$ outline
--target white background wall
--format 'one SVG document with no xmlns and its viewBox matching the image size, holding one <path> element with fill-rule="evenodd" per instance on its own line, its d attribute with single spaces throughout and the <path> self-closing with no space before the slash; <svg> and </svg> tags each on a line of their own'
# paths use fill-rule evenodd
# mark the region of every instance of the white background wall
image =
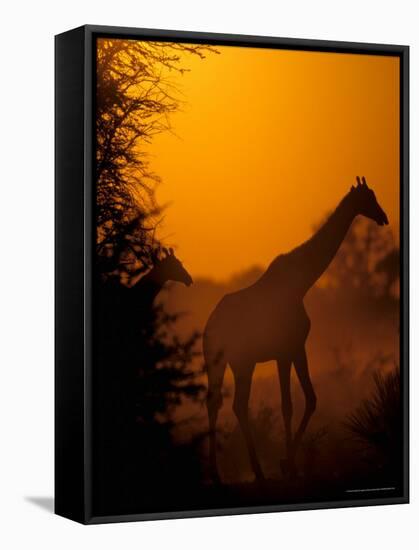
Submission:
<svg viewBox="0 0 419 550">
<path fill-rule="evenodd" d="M 330 549 L 417 547 L 419 508 L 417 499 L 418 471 L 417 345 L 414 339 L 419 321 L 418 300 L 415 283 L 419 274 L 416 242 L 419 236 L 419 224 L 414 205 L 412 211 L 412 358 L 411 362 L 412 428 L 412 505 L 316 511 L 84 527 L 53 515 L 30 499 L 44 497 L 48 506 L 53 493 L 53 83 L 53 35 L 85 23 L 372 42 L 410 44 L 411 49 L 411 203 L 418 205 L 417 168 L 418 88 L 417 57 L 418 35 L 414 1 L 362 0 L 340 1 L 198 0 L 148 0 L 32 1 L 9 0 L 1 6 L 0 109 L 0 223 L 1 227 L 0 298 L 1 339 L 0 345 L 0 546 L 5 549 L 44 548 L 80 549 L 133 548 L 233 548 L 237 549 L 304 548 Z"/>
</svg>

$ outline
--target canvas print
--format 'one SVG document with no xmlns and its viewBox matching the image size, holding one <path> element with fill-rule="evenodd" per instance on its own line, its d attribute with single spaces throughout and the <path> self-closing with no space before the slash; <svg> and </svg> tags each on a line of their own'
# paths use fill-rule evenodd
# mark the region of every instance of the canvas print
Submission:
<svg viewBox="0 0 419 550">
<path fill-rule="evenodd" d="M 400 352 L 400 58 L 394 56 L 113 38 L 109 36 L 95 40 L 95 166 L 94 199 L 95 241 L 93 309 L 92 434 L 93 512 L 96 516 L 315 503 L 402 496 L 403 459 Z"/>
</svg>

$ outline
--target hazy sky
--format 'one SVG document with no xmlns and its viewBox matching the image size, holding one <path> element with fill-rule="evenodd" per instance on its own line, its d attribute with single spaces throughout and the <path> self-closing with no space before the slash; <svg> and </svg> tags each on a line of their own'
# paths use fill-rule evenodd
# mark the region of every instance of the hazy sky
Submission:
<svg viewBox="0 0 419 550">
<path fill-rule="evenodd" d="M 301 243 L 311 235 L 313 226 L 332 210 L 354 182 L 356 175 L 364 175 L 389 217 L 390 224 L 398 239 L 399 179 L 399 62 L 397 57 L 288 51 L 250 48 L 218 47 L 219 55 L 209 53 L 204 61 L 186 54 L 180 63 L 191 72 L 171 76 L 183 92 L 184 106 L 171 118 L 175 136 L 167 132 L 156 137 L 149 149 L 152 156 L 152 169 L 163 179 L 156 195 L 160 203 L 169 203 L 161 233 L 168 244 L 175 245 L 177 253 L 193 276 L 209 276 L 219 280 L 256 264 L 266 266 L 277 255 Z"/>
</svg>

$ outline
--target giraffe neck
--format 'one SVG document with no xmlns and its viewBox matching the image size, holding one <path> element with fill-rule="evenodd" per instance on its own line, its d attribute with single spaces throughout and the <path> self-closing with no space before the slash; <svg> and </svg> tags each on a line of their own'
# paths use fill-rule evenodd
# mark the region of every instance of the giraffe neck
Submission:
<svg viewBox="0 0 419 550">
<path fill-rule="evenodd" d="M 151 305 L 154 301 L 157 296 L 168 279 L 163 275 L 158 267 L 154 267 L 147 273 L 142 277 L 134 287 L 137 293 L 141 295 L 142 302 L 147 302 Z"/>
<path fill-rule="evenodd" d="M 307 292 L 315 283 L 325 271 L 335 256 L 352 223 L 358 213 L 348 193 L 343 199 L 321 228 L 307 241 L 287 254 L 278 256 L 272 263 L 261 280 L 275 287 L 287 288 L 290 294 L 297 298 L 303 298 Z"/>
</svg>

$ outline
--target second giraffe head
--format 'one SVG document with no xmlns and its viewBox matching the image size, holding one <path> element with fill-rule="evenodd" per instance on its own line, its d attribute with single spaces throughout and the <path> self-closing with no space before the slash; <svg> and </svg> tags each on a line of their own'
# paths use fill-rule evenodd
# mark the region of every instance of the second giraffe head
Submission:
<svg viewBox="0 0 419 550">
<path fill-rule="evenodd" d="M 181 261 L 176 257 L 172 248 L 167 249 L 165 248 L 159 248 L 154 256 L 153 261 L 154 267 L 159 270 L 160 273 L 166 281 L 174 281 L 182 283 L 189 287 L 193 282 L 192 277 L 184 267 Z M 159 254 L 161 250 L 162 255 Z"/>
</svg>

